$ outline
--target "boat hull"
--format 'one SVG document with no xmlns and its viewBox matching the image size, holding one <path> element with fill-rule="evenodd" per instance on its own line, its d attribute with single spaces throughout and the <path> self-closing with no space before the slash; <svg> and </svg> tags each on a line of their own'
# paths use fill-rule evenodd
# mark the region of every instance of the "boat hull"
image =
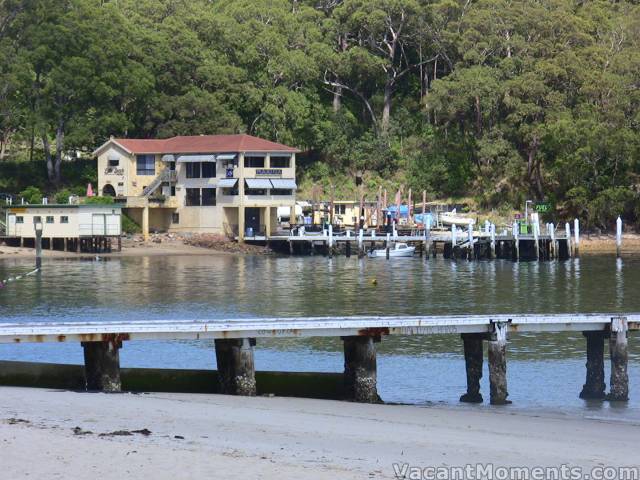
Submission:
<svg viewBox="0 0 640 480">
<path fill-rule="evenodd" d="M 389 257 L 395 257 L 393 258 L 402 257 L 412 257 L 415 252 L 415 247 L 411 247 L 404 249 L 400 250 L 396 250 L 390 249 L 389 252 Z M 386 258 L 386 249 L 379 250 L 375 250 L 368 253 L 369 258 Z"/>
</svg>

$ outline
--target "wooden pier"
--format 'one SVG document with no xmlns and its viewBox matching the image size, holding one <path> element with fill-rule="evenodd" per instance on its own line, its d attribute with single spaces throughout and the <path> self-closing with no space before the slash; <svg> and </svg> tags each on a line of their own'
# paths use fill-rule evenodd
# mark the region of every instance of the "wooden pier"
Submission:
<svg viewBox="0 0 640 480">
<path fill-rule="evenodd" d="M 343 340 L 345 360 L 344 380 L 347 399 L 362 402 L 378 402 L 376 364 L 376 344 L 388 335 L 432 335 L 453 334 L 461 336 L 467 375 L 467 390 L 459 399 L 464 402 L 483 402 L 480 390 L 485 341 L 487 345 L 490 382 L 490 403 L 496 405 L 509 403 L 507 384 L 507 351 L 509 335 L 520 332 L 582 332 L 586 339 L 586 380 L 580 394 L 581 398 L 594 398 L 622 401 L 628 400 L 627 347 L 628 331 L 640 330 L 640 313 L 629 314 L 600 313 L 596 314 L 565 314 L 531 315 L 522 314 L 383 317 L 373 316 L 298 318 L 287 317 L 258 319 L 170 320 L 106 322 L 68 322 L 0 323 L 0 343 L 80 342 L 84 349 L 86 389 L 100 391 L 117 391 L 121 390 L 119 351 L 125 341 L 150 340 L 214 340 L 220 381 L 220 391 L 227 394 L 252 395 L 256 393 L 254 347 L 261 338 L 288 337 L 339 337 Z M 611 360 L 610 390 L 606 395 L 604 371 L 604 342 L 608 339 Z"/>
<path fill-rule="evenodd" d="M 290 254 L 301 253 L 323 253 L 332 256 L 342 253 L 349 258 L 353 253 L 363 258 L 370 249 L 385 249 L 396 243 L 407 243 L 416 247 L 416 253 L 421 257 L 427 258 L 441 251 L 444 258 L 472 260 L 501 259 L 520 261 L 566 260 L 578 254 L 569 230 L 559 233 L 551 225 L 546 228 L 546 233 L 521 234 L 504 231 L 500 234 L 495 233 L 495 225 L 482 231 L 456 228 L 449 231 L 424 229 L 420 230 L 384 232 L 376 229 L 347 230 L 335 235 L 332 228 L 326 229 L 321 232 L 308 232 L 303 229 L 292 230 L 289 235 L 275 235 L 245 240 L 249 241 L 266 242 L 272 245 L 286 245 Z"/>
</svg>

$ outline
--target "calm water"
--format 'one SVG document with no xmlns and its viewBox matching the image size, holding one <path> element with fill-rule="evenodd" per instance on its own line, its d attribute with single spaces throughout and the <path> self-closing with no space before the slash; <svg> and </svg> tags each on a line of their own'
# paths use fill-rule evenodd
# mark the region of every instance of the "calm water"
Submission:
<svg viewBox="0 0 640 480">
<path fill-rule="evenodd" d="M 104 261 L 53 259 L 44 261 L 43 272 L 0 289 L 0 318 L 5 321 L 166 319 L 182 319 L 349 314 L 453 314 L 478 313 L 640 311 L 640 258 L 617 260 L 611 257 L 586 257 L 563 263 L 454 262 L 438 258 L 425 262 L 417 258 L 397 260 L 311 257 L 241 257 L 213 255 L 123 258 Z M 635 333 L 630 336 L 630 383 L 632 400 L 627 406 L 612 407 L 605 403 L 587 404 L 576 397 L 584 380 L 584 341 L 580 334 L 513 335 L 509 340 L 508 382 L 513 408 L 556 410 L 567 413 L 640 422 L 640 336 Z M 458 405 L 457 399 L 466 387 L 460 339 L 456 334 L 430 337 L 386 337 L 379 346 L 379 391 L 385 401 L 422 404 L 447 403 Z M 258 370 L 321 371 L 342 371 L 341 341 L 337 338 L 259 340 L 255 357 Z M 186 368 L 215 368 L 215 356 L 210 342 L 148 342 L 127 342 L 121 353 L 123 366 Z M 79 344 L 0 345 L 0 359 L 82 363 L 82 351 Z M 0 260 L 0 279 L 31 269 L 32 261 Z M 483 392 L 488 400 L 488 372 L 484 374 Z"/>
</svg>

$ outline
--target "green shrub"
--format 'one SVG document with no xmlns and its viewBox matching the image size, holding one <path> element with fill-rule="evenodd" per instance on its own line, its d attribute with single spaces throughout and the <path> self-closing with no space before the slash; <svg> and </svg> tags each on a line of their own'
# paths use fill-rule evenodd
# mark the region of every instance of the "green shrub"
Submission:
<svg viewBox="0 0 640 480">
<path fill-rule="evenodd" d="M 82 196 L 84 193 L 84 189 L 81 187 L 77 187 L 75 188 L 65 188 L 57 192 L 54 197 L 55 199 L 55 203 L 60 204 L 67 204 L 70 196 Z"/>
<path fill-rule="evenodd" d="M 34 186 L 30 186 L 21 191 L 19 195 L 23 198 L 26 203 L 33 204 L 42 204 L 43 195 L 40 189 Z"/>
<path fill-rule="evenodd" d="M 136 223 L 128 216 L 122 212 L 121 219 L 121 228 L 123 233 L 132 234 L 141 232 L 141 227 Z"/>
<path fill-rule="evenodd" d="M 115 203 L 114 202 L 114 198 L 109 196 L 96 196 L 92 197 L 87 197 L 82 200 L 82 203 L 87 204 L 107 205 Z"/>
</svg>

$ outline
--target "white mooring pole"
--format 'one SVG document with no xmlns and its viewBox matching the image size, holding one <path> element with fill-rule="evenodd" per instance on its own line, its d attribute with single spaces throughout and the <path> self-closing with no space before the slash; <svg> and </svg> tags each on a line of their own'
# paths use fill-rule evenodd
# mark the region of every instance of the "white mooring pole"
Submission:
<svg viewBox="0 0 640 480">
<path fill-rule="evenodd" d="M 576 219 L 574 219 L 574 254 L 577 258 L 579 255 L 580 233 L 579 225 L 579 221 L 576 217 Z"/>
<path fill-rule="evenodd" d="M 616 222 L 616 253 L 618 258 L 622 257 L 621 256 L 622 238 L 622 221 L 620 217 L 621 216 L 618 216 Z"/>
</svg>

